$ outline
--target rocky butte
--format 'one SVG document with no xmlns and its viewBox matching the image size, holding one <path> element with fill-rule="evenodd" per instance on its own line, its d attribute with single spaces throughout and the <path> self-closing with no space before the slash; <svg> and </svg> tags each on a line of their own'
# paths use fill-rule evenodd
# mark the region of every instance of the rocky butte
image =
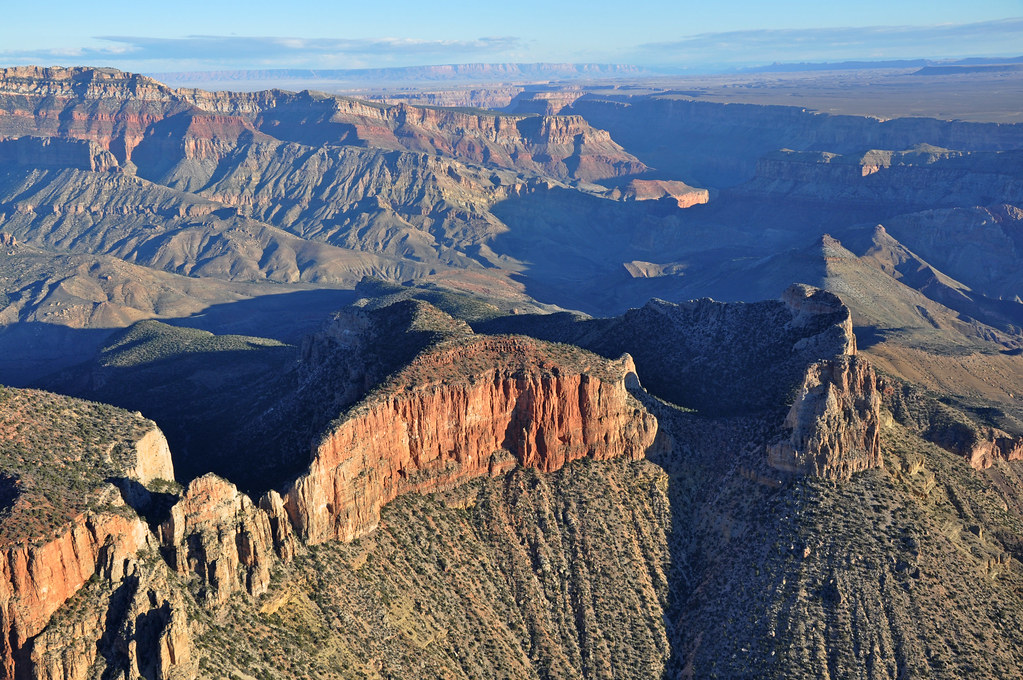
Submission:
<svg viewBox="0 0 1023 680">
<path fill-rule="evenodd" d="M 6 678 L 27 669 L 33 639 L 43 631 L 53 614 L 95 575 L 115 582 L 123 580 L 134 557 L 154 544 L 148 527 L 128 504 L 145 504 L 151 493 L 143 486 L 159 479 L 173 480 L 174 471 L 166 440 L 153 422 L 118 409 L 43 393 L 0 388 L 0 444 L 3 460 L 2 486 L 3 518 L 0 551 L 0 663 Z"/>
<path fill-rule="evenodd" d="M 409 367 L 387 382 L 327 433 L 315 451 L 310 470 L 284 494 L 285 506 L 300 536 L 313 543 L 332 538 L 349 541 L 376 528 L 381 507 L 400 494 L 450 488 L 474 477 L 499 475 L 518 465 L 552 472 L 577 459 L 640 458 L 657 442 L 657 422 L 628 391 L 627 381 L 637 382 L 631 356 L 610 362 L 577 349 L 524 338 L 502 337 L 476 337 L 432 350 L 416 358 Z"/>
</svg>

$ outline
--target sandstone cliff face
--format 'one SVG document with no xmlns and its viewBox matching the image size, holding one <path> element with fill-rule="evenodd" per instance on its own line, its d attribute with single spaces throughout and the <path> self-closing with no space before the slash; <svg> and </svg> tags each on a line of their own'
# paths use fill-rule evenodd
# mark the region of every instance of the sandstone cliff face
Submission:
<svg viewBox="0 0 1023 680">
<path fill-rule="evenodd" d="M 996 461 L 1014 461 L 1023 460 L 1023 438 L 1015 437 L 999 429 L 987 427 L 981 430 L 981 435 L 967 453 L 967 459 L 974 468 L 980 470 L 986 469 L 994 465 Z"/>
<path fill-rule="evenodd" d="M 146 129 L 154 123 L 189 108 L 173 91 L 148 77 L 120 72 L 113 69 L 16 67 L 0 70 L 0 134 L 13 136 L 38 135 L 67 137 L 94 141 L 112 153 L 122 165 L 130 160 L 133 149 L 144 138 Z"/>
<path fill-rule="evenodd" d="M 271 529 L 270 514 L 258 508 L 232 484 L 212 474 L 191 481 L 181 500 L 172 507 L 170 517 L 159 528 L 162 551 L 168 562 L 179 574 L 195 573 L 206 587 L 199 597 L 209 605 L 222 604 L 233 592 L 244 591 L 253 596 L 261 595 L 267 587 L 274 550 L 274 533 Z M 278 525 L 278 539 L 285 545 L 287 540 Z M 267 509 L 273 511 L 273 503 Z"/>
<path fill-rule="evenodd" d="M 135 464 L 132 477 L 144 485 L 152 481 L 159 479 L 170 481 L 175 480 L 172 457 L 167 440 L 161 431 L 155 427 L 140 438 L 135 444 Z"/>
<path fill-rule="evenodd" d="M 489 166 L 542 174 L 564 180 L 573 179 L 588 181 L 643 172 L 647 167 L 616 143 L 606 131 L 594 128 L 579 116 L 529 116 L 470 112 L 413 106 L 403 103 L 387 106 L 343 98 L 317 98 L 304 94 L 294 95 L 258 93 L 260 112 L 254 122 L 261 131 L 279 138 L 314 145 L 314 136 L 320 143 L 353 145 L 436 154 L 474 163 L 485 163 Z"/>
<path fill-rule="evenodd" d="M 591 360 L 604 375 L 597 375 L 553 361 L 551 347 L 521 338 L 480 338 L 435 351 L 417 359 L 401 381 L 378 392 L 331 430 L 315 451 L 309 472 L 298 479 L 284 495 L 285 506 L 300 536 L 313 544 L 332 538 L 349 541 L 376 528 L 381 507 L 400 494 L 446 488 L 475 477 L 500 474 L 519 464 L 551 472 L 578 458 L 639 458 L 656 443 L 657 423 L 629 394 L 624 380 L 635 371 L 630 358 L 605 363 L 593 356 Z M 420 369 L 430 375 L 445 375 L 445 369 L 453 371 L 451 378 L 409 381 Z"/>
<path fill-rule="evenodd" d="M 36 680 L 86 680 L 96 675 L 97 665 L 107 674 L 117 673 L 126 680 L 189 680 L 197 677 L 198 658 L 193 654 L 192 635 L 183 594 L 167 580 L 167 566 L 159 558 L 141 559 L 128 558 L 122 573 L 103 573 L 103 579 L 87 587 L 79 605 L 53 622 L 29 644 L 26 662 L 18 668 L 19 676 Z"/>
<path fill-rule="evenodd" d="M 45 629 L 52 616 L 94 577 L 110 582 L 121 581 L 136 554 L 156 547 L 148 527 L 129 505 L 148 500 L 149 492 L 141 485 L 155 478 L 174 478 L 167 443 L 154 423 L 137 414 L 33 390 L 0 389 L 0 463 L 4 471 L 4 521 L 0 526 L 0 663 L 5 678 L 30 668 L 31 641 Z"/>
<path fill-rule="evenodd" d="M 76 518 L 60 534 L 41 544 L 22 543 L 0 549 L 0 661 L 7 677 L 14 677 L 18 657 L 29 641 L 43 630 L 52 615 L 86 583 L 107 562 L 115 572 L 123 569 L 123 563 L 148 545 L 149 537 L 148 527 L 120 502 L 116 491 L 111 489 L 106 500 L 114 507 L 124 508 L 125 514 L 113 512 L 88 513 Z"/>
<path fill-rule="evenodd" d="M 668 198 L 673 199 L 679 208 L 686 208 L 706 203 L 710 200 L 710 195 L 707 189 L 694 188 L 680 181 L 656 180 L 631 180 L 623 190 L 616 189 L 610 193 L 610 197 L 622 200 L 658 200 Z"/>
<path fill-rule="evenodd" d="M 792 433 L 786 438 L 767 447 L 768 465 L 784 471 L 835 479 L 848 479 L 854 472 L 883 466 L 880 449 L 881 397 L 873 368 L 859 357 L 849 356 L 818 362 L 808 368 L 801 388 L 783 423 Z"/>
</svg>

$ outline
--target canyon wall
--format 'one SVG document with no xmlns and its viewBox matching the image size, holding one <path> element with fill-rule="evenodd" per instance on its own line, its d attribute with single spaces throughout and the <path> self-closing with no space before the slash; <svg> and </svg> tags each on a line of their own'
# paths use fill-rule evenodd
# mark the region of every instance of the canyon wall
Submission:
<svg viewBox="0 0 1023 680">
<path fill-rule="evenodd" d="M 920 118 L 901 118 L 886 120 L 862 116 L 821 114 L 795 107 L 703 102 L 672 95 L 625 98 L 621 101 L 589 95 L 576 100 L 561 112 L 581 115 L 593 126 L 605 130 L 646 164 L 700 186 L 724 187 L 738 184 L 753 178 L 758 160 L 764 155 L 783 148 L 801 151 L 824 151 L 842 154 L 862 153 L 868 149 L 907 149 L 922 142 L 944 148 L 965 151 L 984 150 L 997 151 L 1023 148 L 1023 124 L 977 123 Z M 665 139 L 674 140 L 672 145 L 663 144 Z"/>
<path fill-rule="evenodd" d="M 7 678 L 27 662 L 33 639 L 47 627 L 51 617 L 95 576 L 111 582 L 121 581 L 135 556 L 157 545 L 148 527 L 131 506 L 148 504 L 151 493 L 142 485 L 156 479 L 173 480 L 174 472 L 167 441 L 155 424 L 137 415 L 110 409 L 112 415 L 99 406 L 28 390 L 4 392 L 0 401 L 0 449 L 4 454 L 4 535 L 0 545 L 0 666 Z M 60 421 L 51 421 L 42 438 L 10 428 L 12 414 L 18 423 L 44 428 L 40 421 L 55 410 L 72 419 L 79 429 L 75 435 L 68 435 Z M 111 437 L 107 442 L 96 443 L 95 437 Z"/>
<path fill-rule="evenodd" d="M 124 165 L 133 160 L 150 166 L 149 176 L 160 175 L 177 155 L 217 162 L 243 137 L 259 139 L 260 133 L 310 146 L 349 145 L 425 153 L 567 180 L 591 181 L 643 172 L 648 168 L 614 141 L 607 131 L 594 128 L 581 116 L 515 115 L 413 106 L 404 103 L 385 105 L 306 92 L 296 94 L 275 90 L 256 93 L 205 92 L 200 90 L 173 90 L 150 78 L 109 69 L 16 67 L 0 70 L 0 136 L 57 136 L 96 142 Z M 135 159 L 135 150 L 145 142 L 143 155 Z"/>
<path fill-rule="evenodd" d="M 500 474 L 519 464 L 549 472 L 583 457 L 602 459 L 621 457 L 639 459 L 657 442 L 657 422 L 628 392 L 625 379 L 636 371 L 630 357 L 592 367 L 592 372 L 556 361 L 558 349 L 525 338 L 479 338 L 419 357 L 399 381 L 374 395 L 327 434 L 315 451 L 309 472 L 298 479 L 284 495 L 285 506 L 300 536 L 313 543 L 333 538 L 348 541 L 370 532 L 378 525 L 380 508 L 399 494 L 448 488 L 475 477 Z M 405 381 L 419 370 L 434 374 L 458 366 L 453 377 L 422 381 Z M 483 362 L 484 369 L 461 375 L 462 366 L 469 362 Z M 605 363 L 594 356 L 590 361 Z"/>
</svg>

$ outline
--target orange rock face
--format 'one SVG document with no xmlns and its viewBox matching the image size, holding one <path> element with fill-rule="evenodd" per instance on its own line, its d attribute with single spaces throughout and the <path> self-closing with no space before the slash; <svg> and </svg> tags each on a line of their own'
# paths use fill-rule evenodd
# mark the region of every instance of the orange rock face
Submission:
<svg viewBox="0 0 1023 680">
<path fill-rule="evenodd" d="M 478 338 L 419 357 L 401 379 L 370 398 L 329 433 L 316 450 L 308 473 L 297 480 L 284 496 L 285 507 L 299 535 L 314 544 L 331 538 L 349 541 L 376 528 L 381 507 L 401 494 L 446 488 L 480 476 L 497 475 L 518 464 L 551 472 L 576 459 L 641 458 L 655 443 L 658 429 L 656 420 L 627 392 L 626 377 L 635 374 L 630 356 L 613 362 L 580 352 L 593 365 L 568 368 L 547 344 L 522 338 Z M 418 370 L 443 377 L 427 382 L 411 379 Z"/>
<path fill-rule="evenodd" d="M 978 470 L 982 470 L 991 467 L 998 460 L 1010 461 L 1023 460 L 1023 438 L 1016 438 L 1001 430 L 994 428 L 985 428 L 982 432 L 982 438 L 975 442 L 968 452 L 967 457 L 972 467 Z"/>
<path fill-rule="evenodd" d="M 0 663 L 6 677 L 14 677 L 15 657 L 30 639 L 43 630 L 52 615 L 106 563 L 114 569 L 123 569 L 123 562 L 145 547 L 150 536 L 148 527 L 132 513 L 85 513 L 74 519 L 64 532 L 41 544 L 22 542 L 0 549 Z M 110 504 L 119 503 L 119 497 L 111 493 Z"/>
<path fill-rule="evenodd" d="M 629 182 L 621 196 L 624 200 L 656 200 L 671 197 L 676 203 L 679 208 L 686 208 L 709 202 L 709 193 L 708 189 L 694 188 L 680 181 L 656 180 L 640 180 L 636 179 Z"/>
</svg>

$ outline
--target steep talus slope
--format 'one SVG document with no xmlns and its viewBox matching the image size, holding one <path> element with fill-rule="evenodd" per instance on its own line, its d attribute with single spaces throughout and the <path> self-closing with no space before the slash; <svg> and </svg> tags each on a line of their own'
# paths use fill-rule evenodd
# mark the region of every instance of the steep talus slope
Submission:
<svg viewBox="0 0 1023 680">
<path fill-rule="evenodd" d="M 173 190 L 130 175 L 66 170 L 14 170 L 0 174 L 0 202 L 4 203 L 3 229 L 23 242 L 42 247 L 73 252 L 111 255 L 136 263 L 181 274 L 239 281 L 311 282 L 353 285 L 365 275 L 400 277 L 400 272 L 424 274 L 429 268 L 383 255 L 355 252 L 320 243 L 307 241 L 270 225 L 238 215 L 237 211 L 206 199 Z"/>
<path fill-rule="evenodd" d="M 861 473 L 836 488 L 809 476 L 775 488 L 760 486 L 740 475 L 711 476 L 710 490 L 696 504 L 687 570 L 691 588 L 681 594 L 675 628 L 684 631 L 680 654 L 665 677 L 796 678 L 801 677 L 858 678 L 936 677 L 951 678 L 972 675 L 1006 678 L 1019 674 L 1019 565 L 1011 555 L 1021 525 L 1016 496 L 1010 484 L 998 491 L 959 457 L 924 442 L 896 424 L 882 428 L 885 468 Z M 1015 464 L 998 463 L 1009 479 L 1018 479 Z"/>
<path fill-rule="evenodd" d="M 660 677 L 671 649 L 671 637 L 662 624 L 670 583 L 671 557 L 667 539 L 672 523 L 667 477 L 659 467 L 646 461 L 597 461 L 570 465 L 549 475 L 525 468 L 494 479 L 479 479 L 451 493 L 401 497 L 383 509 L 380 529 L 351 543 L 324 542 L 300 554 L 259 602 L 236 598 L 231 621 L 214 621 L 196 641 L 206 674 L 217 676 L 237 670 L 259 677 L 285 678 L 301 672 L 316 678 L 405 676 L 467 678 Z"/>
<path fill-rule="evenodd" d="M 1004 203 L 956 208 L 935 208 L 898 216 L 884 221 L 885 230 L 947 274 L 968 284 L 975 291 L 993 299 L 1019 302 L 1023 288 L 1020 272 L 1023 249 L 1023 210 L 1017 205 Z"/>
</svg>

